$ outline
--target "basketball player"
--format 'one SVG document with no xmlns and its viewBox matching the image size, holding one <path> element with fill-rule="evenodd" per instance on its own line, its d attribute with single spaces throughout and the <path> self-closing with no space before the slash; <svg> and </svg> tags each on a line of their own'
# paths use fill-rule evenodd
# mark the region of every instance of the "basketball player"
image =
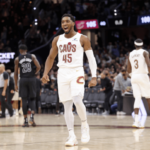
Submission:
<svg viewBox="0 0 150 150">
<path fill-rule="evenodd" d="M 24 119 L 24 123 L 22 127 L 28 127 L 27 110 L 27 105 L 28 97 L 30 97 L 31 105 L 31 112 L 30 123 L 32 126 L 36 126 L 35 122 L 34 121 L 35 102 L 36 92 L 36 81 L 35 74 L 37 74 L 40 70 L 40 65 L 35 56 L 36 55 L 31 54 L 27 54 L 27 46 L 23 44 L 22 43 L 19 47 L 19 51 L 21 55 L 15 59 L 15 70 L 14 74 L 15 86 L 15 90 L 18 91 L 18 83 L 17 85 L 18 77 L 18 68 L 20 68 L 20 97 L 22 98 L 23 108 Z M 34 70 L 34 63 L 36 67 L 36 73 Z"/>
<path fill-rule="evenodd" d="M 90 138 L 89 131 L 89 126 L 87 122 L 86 109 L 82 101 L 82 100 L 84 93 L 84 80 L 83 57 L 84 50 L 88 58 L 91 71 L 92 75 L 92 78 L 88 85 L 89 87 L 96 86 L 97 83 L 96 76 L 97 65 L 93 53 L 89 39 L 85 36 L 74 31 L 75 20 L 73 16 L 69 14 L 64 14 L 62 17 L 61 22 L 61 26 L 65 33 L 54 38 L 50 52 L 50 53 L 46 61 L 44 73 L 42 79 L 43 83 L 47 83 L 49 79 L 47 75 L 51 68 L 52 68 L 55 57 L 58 55 L 59 62 L 58 63 L 59 70 L 58 71 L 58 89 L 60 102 L 62 102 L 64 106 L 65 112 L 64 116 L 67 126 L 69 132 L 69 136 L 65 144 L 67 146 L 73 146 L 77 144 L 78 144 L 74 131 L 74 117 L 72 111 L 73 102 L 75 104 L 77 111 L 78 114 L 81 120 L 82 125 L 81 128 L 82 135 L 81 136 L 81 142 L 85 143 L 89 142 Z"/>
<path fill-rule="evenodd" d="M 127 69 L 128 73 L 131 73 L 131 81 L 133 90 L 133 94 L 135 99 L 134 105 L 134 109 L 135 117 L 134 116 L 135 121 L 132 126 L 138 128 L 144 128 L 144 127 L 140 125 L 139 121 L 139 117 L 138 116 L 140 104 L 141 102 L 141 98 L 144 97 L 146 98 L 150 109 L 150 80 L 148 74 L 149 72 L 150 74 L 150 67 L 149 54 L 146 50 L 142 49 L 143 43 L 144 42 L 140 39 L 138 39 L 134 42 L 136 50 L 133 50 L 129 55 L 128 64 Z"/>
</svg>

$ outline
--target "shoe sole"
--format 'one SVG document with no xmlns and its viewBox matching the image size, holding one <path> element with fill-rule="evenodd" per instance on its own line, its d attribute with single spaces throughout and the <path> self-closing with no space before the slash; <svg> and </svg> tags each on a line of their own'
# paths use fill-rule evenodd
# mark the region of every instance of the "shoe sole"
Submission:
<svg viewBox="0 0 150 150">
<path fill-rule="evenodd" d="M 80 141 L 85 144 L 89 142 L 90 141 L 90 137 L 89 139 L 85 141 L 83 140 Z"/>
<path fill-rule="evenodd" d="M 146 127 L 140 127 L 133 125 L 132 126 L 133 128 L 140 129 L 144 129 Z"/>
<path fill-rule="evenodd" d="M 30 121 L 28 122 L 34 127 L 36 127 L 36 124 L 34 122 Z"/>
<path fill-rule="evenodd" d="M 77 140 L 76 143 L 73 145 L 69 144 L 65 144 L 66 147 L 72 147 L 78 145 L 78 144 Z"/>
<path fill-rule="evenodd" d="M 30 126 L 28 125 L 29 126 L 25 125 L 27 126 L 22 126 L 23 128 L 28 127 Z"/>
</svg>

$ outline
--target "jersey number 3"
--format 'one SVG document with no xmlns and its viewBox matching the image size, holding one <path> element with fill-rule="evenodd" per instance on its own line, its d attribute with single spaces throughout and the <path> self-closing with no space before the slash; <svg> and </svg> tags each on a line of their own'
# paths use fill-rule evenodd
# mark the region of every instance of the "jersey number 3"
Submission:
<svg viewBox="0 0 150 150">
<path fill-rule="evenodd" d="M 63 60 L 66 64 L 67 62 L 70 63 L 72 62 L 72 54 L 66 54 L 68 55 L 63 55 Z"/>
<path fill-rule="evenodd" d="M 134 60 L 135 64 L 134 68 L 135 67 L 137 70 L 139 66 L 138 64 L 138 60 Z"/>
</svg>

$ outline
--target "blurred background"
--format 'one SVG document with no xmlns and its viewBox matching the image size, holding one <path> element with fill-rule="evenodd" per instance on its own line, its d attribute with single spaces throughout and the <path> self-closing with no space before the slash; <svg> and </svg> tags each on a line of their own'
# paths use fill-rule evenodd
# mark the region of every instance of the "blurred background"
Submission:
<svg viewBox="0 0 150 150">
<path fill-rule="evenodd" d="M 98 66 L 97 72 L 98 82 L 98 88 L 101 84 L 100 73 L 105 70 L 108 78 L 112 81 L 112 85 L 114 85 L 115 79 L 118 73 L 120 73 L 122 67 L 127 65 L 128 53 L 134 49 L 134 40 L 137 38 L 141 38 L 144 42 L 144 49 L 150 52 L 150 0 L 0 0 L 0 63 L 4 63 L 6 65 L 6 69 L 11 69 L 12 73 L 14 70 L 14 58 L 19 55 L 18 46 L 20 44 L 26 44 L 28 47 L 28 52 L 36 55 L 42 67 L 40 73 L 40 77 L 42 77 L 45 61 L 49 53 L 51 47 L 51 43 L 54 37 L 64 32 L 61 29 L 61 18 L 64 13 L 70 13 L 76 18 L 76 25 L 75 30 L 80 33 L 87 35 L 91 42 L 94 53 Z M 41 85 L 45 88 L 52 90 L 57 91 L 57 57 L 53 67 L 49 74 L 51 81 L 48 85 Z M 87 59 L 84 55 L 84 62 L 85 78 L 86 82 L 85 87 L 87 87 L 88 81 L 92 78 Z"/>
</svg>

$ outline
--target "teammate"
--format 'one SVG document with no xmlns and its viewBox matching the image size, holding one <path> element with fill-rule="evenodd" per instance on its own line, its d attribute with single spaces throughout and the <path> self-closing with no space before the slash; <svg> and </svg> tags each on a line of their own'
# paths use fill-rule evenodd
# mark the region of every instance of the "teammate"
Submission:
<svg viewBox="0 0 150 150">
<path fill-rule="evenodd" d="M 131 73 L 131 81 L 133 90 L 133 94 L 135 98 L 134 106 L 135 120 L 135 121 L 132 126 L 135 127 L 140 128 L 144 128 L 144 127 L 140 125 L 139 121 L 138 112 L 139 114 L 139 109 L 141 101 L 141 98 L 144 97 L 146 98 L 150 109 L 150 80 L 148 74 L 149 72 L 150 74 L 150 65 L 149 54 L 146 50 L 142 49 L 143 43 L 144 42 L 140 39 L 138 39 L 134 42 L 136 50 L 133 50 L 129 55 L 128 64 L 127 69 L 128 73 Z"/>
<path fill-rule="evenodd" d="M 69 132 L 69 136 L 65 144 L 67 146 L 73 146 L 77 144 L 78 144 L 74 131 L 74 117 L 72 111 L 73 102 L 75 105 L 82 124 L 81 127 L 82 136 L 81 134 L 81 140 L 83 143 L 87 143 L 90 139 L 89 130 L 89 126 L 87 122 L 86 109 L 82 101 L 82 100 L 84 93 L 84 81 L 83 58 L 83 54 L 85 50 L 85 52 L 89 61 L 89 63 L 92 75 L 92 78 L 88 85 L 89 87 L 96 86 L 97 83 L 96 76 L 97 65 L 93 53 L 89 39 L 85 36 L 74 31 L 75 20 L 73 16 L 70 14 L 64 14 L 62 17 L 61 22 L 61 26 L 65 33 L 54 38 L 50 52 L 50 53 L 46 61 L 44 73 L 42 79 L 43 83 L 47 83 L 49 79 L 47 75 L 51 68 L 52 68 L 55 57 L 58 55 L 59 62 L 58 63 L 59 70 L 58 71 L 58 89 L 60 102 L 62 102 L 64 106 L 65 111 L 65 115 L 64 115 L 67 126 Z"/>
<path fill-rule="evenodd" d="M 35 56 L 36 55 L 31 54 L 27 54 L 27 46 L 23 44 L 22 43 L 19 47 L 19 51 L 21 55 L 15 59 L 15 70 L 14 74 L 15 86 L 15 90 L 18 91 L 18 87 L 17 83 L 18 79 L 18 68 L 20 68 L 20 92 L 19 92 L 22 99 L 23 106 L 24 122 L 23 126 L 21 127 L 28 127 L 27 110 L 27 105 L 28 97 L 30 98 L 31 104 L 31 113 L 30 122 L 32 126 L 36 126 L 35 122 L 34 121 L 34 114 L 35 106 L 36 88 L 36 81 L 35 74 L 37 74 L 40 70 L 40 65 Z M 36 71 L 34 71 L 34 63 L 36 67 Z"/>
</svg>

